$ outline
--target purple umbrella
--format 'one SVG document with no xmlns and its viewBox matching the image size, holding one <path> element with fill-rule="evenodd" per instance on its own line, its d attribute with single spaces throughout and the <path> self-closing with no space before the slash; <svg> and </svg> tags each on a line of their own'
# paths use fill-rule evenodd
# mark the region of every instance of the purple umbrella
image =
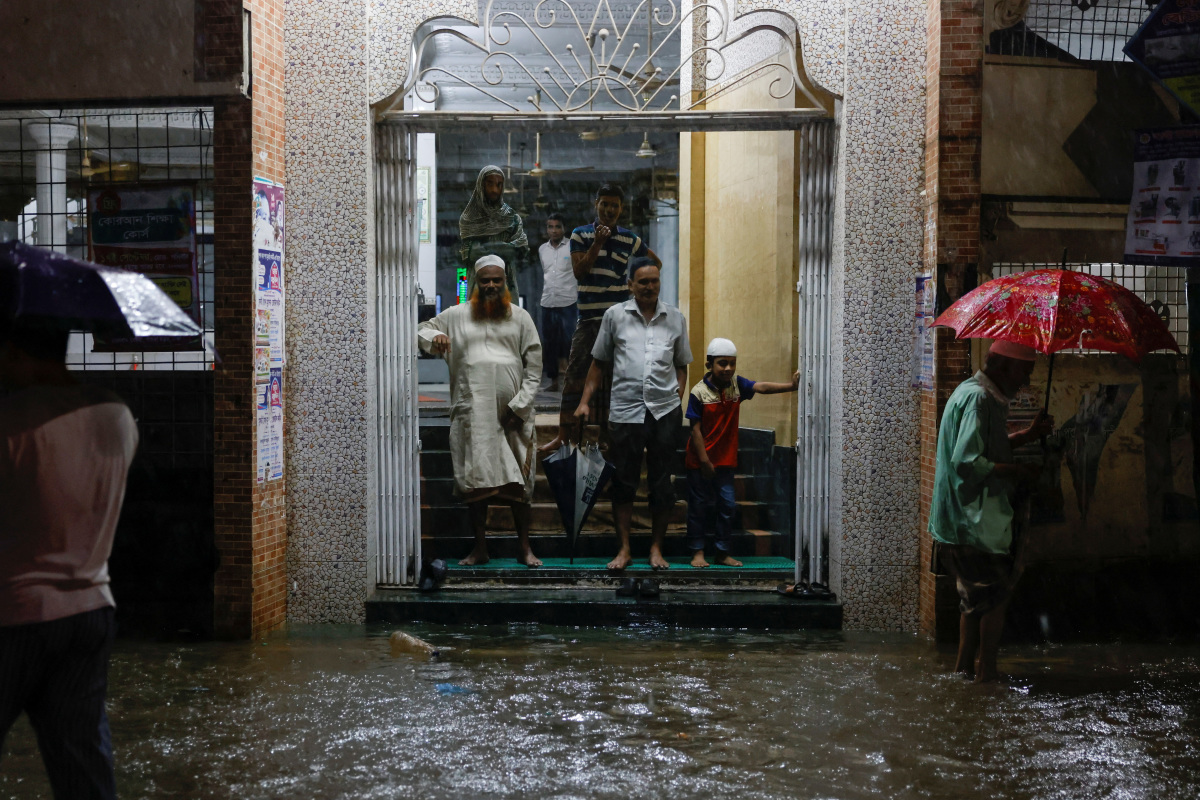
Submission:
<svg viewBox="0 0 1200 800">
<path fill-rule="evenodd" d="M 104 267 L 67 256 L 57 252 L 13 241 L 0 245 L 0 311 L 14 318 L 51 321 L 73 329 L 86 330 L 112 337 L 168 337 L 191 338 L 202 337 L 203 331 L 177 304 L 149 279 L 140 273 Z"/>
</svg>

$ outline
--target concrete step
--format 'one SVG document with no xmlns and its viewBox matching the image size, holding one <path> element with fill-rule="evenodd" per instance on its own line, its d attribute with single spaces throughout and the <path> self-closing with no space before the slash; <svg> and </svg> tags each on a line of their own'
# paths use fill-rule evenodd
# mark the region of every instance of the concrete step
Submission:
<svg viewBox="0 0 1200 800">
<path fill-rule="evenodd" d="M 424 504 L 435 507 L 458 504 L 453 495 L 454 481 L 450 476 L 433 478 L 426 476 L 422 479 L 421 497 Z M 735 495 L 738 500 L 760 502 L 765 494 L 768 498 L 771 489 L 769 478 L 760 476 L 738 475 L 735 479 Z M 554 502 L 554 497 L 545 475 L 540 471 L 535 477 L 534 502 Z M 676 475 L 676 490 L 682 499 L 686 493 L 686 478 L 682 475 Z"/>
<path fill-rule="evenodd" d="M 671 567 L 664 570 L 652 570 L 644 553 L 639 552 L 635 562 L 622 571 L 609 571 L 606 566 L 612 555 L 573 558 L 542 556 L 543 566 L 531 569 L 513 559 L 496 557 L 482 566 L 460 566 L 450 559 L 444 587 L 456 589 L 472 586 L 568 586 L 617 587 L 625 578 L 652 579 L 662 588 L 685 588 L 689 587 L 773 589 L 781 583 L 790 582 L 794 575 L 794 563 L 789 558 L 775 557 L 745 556 L 741 567 L 713 565 L 703 568 L 691 567 L 690 555 L 667 557 Z"/>
<path fill-rule="evenodd" d="M 570 626 L 613 626 L 652 622 L 683 627 L 777 629 L 840 629 L 842 625 L 842 605 L 835 600 L 819 601 L 796 600 L 767 591 L 693 589 L 663 591 L 658 599 L 618 598 L 612 588 L 512 589 L 489 589 L 484 588 L 421 593 L 406 589 L 379 589 L 366 601 L 366 621 L 394 623 L 428 622 L 442 624 L 503 624 L 522 622 Z"/>
<path fill-rule="evenodd" d="M 733 522 L 735 528 L 790 531 L 788 508 L 782 503 L 766 504 L 749 501 L 738 501 Z M 422 504 L 422 535 L 438 536 L 470 533 L 469 509 L 463 504 L 433 506 Z M 531 531 L 562 531 L 562 519 L 556 503 L 534 501 L 531 512 Z M 611 504 L 603 498 L 593 509 L 584 525 L 584 530 L 614 531 Z M 511 508 L 501 505 L 489 506 L 487 522 L 488 530 L 515 531 Z M 645 496 L 641 494 L 634 503 L 633 529 L 650 528 L 651 516 Z M 686 525 L 687 503 L 679 499 L 671 511 L 669 527 L 682 529 Z"/>
<path fill-rule="evenodd" d="M 453 474 L 449 459 L 449 425 L 428 425 L 422 424 L 420 428 L 422 474 L 428 477 L 447 477 Z M 748 437 L 749 441 L 740 443 L 739 452 L 739 471 L 748 474 L 766 474 L 770 463 L 772 445 L 765 445 L 756 437 Z M 537 429 L 537 440 L 539 446 L 552 440 L 557 434 L 557 425 L 539 425 Z M 687 431 L 682 428 L 677 451 L 682 469 L 682 459 L 686 449 Z M 598 441 L 600 428 L 591 425 L 585 436 L 586 441 Z"/>
<path fill-rule="evenodd" d="M 730 552 L 737 558 L 744 556 L 792 558 L 792 541 L 790 537 L 763 530 L 739 530 L 732 533 Z M 471 551 L 474 541 L 470 534 L 422 537 L 422 554 L 425 559 L 443 558 L 454 563 Z M 615 555 L 617 544 L 613 531 L 584 531 L 577 539 L 573 555 L 580 558 L 610 558 Z M 541 558 L 567 558 L 573 554 L 564 532 L 533 532 L 530 537 L 532 550 Z M 495 559 L 514 559 L 518 553 L 518 541 L 514 533 L 488 533 L 489 554 Z M 691 557 L 683 529 L 669 530 L 664 542 L 664 552 L 669 557 Z M 640 558 L 647 554 L 652 540 L 647 529 L 633 531 L 630 538 L 632 551 Z M 712 554 L 712 539 L 706 540 L 706 551 Z"/>
<path fill-rule="evenodd" d="M 422 536 L 471 535 L 468 507 L 464 505 L 429 507 L 422 505 Z M 531 531 L 561 533 L 563 528 L 561 516 L 556 505 L 552 503 L 533 503 L 531 511 Z M 610 503 L 602 502 L 594 508 L 584 526 L 584 530 L 606 532 L 612 532 L 614 528 Z M 487 525 L 488 531 L 515 531 L 511 509 L 505 506 L 490 506 L 488 512 Z M 651 520 L 648 504 L 635 501 L 632 528 L 650 530 Z M 670 516 L 669 528 L 682 530 L 686 523 L 686 504 L 677 503 Z"/>
</svg>

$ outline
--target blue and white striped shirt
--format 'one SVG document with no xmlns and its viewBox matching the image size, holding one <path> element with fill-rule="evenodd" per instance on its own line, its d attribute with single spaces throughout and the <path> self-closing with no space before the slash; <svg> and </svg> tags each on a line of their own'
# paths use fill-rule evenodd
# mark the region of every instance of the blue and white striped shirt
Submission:
<svg viewBox="0 0 1200 800">
<path fill-rule="evenodd" d="M 618 226 L 601 249 L 589 274 L 579 281 L 578 294 L 579 320 L 600 319 L 608 308 L 629 299 L 627 268 L 630 258 L 648 255 L 648 249 L 640 237 L 627 229 Z M 571 235 L 571 253 L 583 253 L 589 250 L 595 238 L 595 222 L 574 229 Z"/>
</svg>

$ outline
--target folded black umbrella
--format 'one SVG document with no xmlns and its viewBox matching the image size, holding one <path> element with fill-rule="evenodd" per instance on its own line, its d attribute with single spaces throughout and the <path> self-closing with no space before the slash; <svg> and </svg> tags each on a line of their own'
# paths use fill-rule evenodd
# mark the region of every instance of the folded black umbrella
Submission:
<svg viewBox="0 0 1200 800">
<path fill-rule="evenodd" d="M 204 334 L 199 325 L 153 282 L 140 273 L 104 267 L 53 251 L 16 242 L 0 243 L 0 312 L 12 319 L 54 323 L 72 329 L 89 331 L 110 337 L 161 337 L 200 338 Z"/>
<path fill-rule="evenodd" d="M 568 442 L 542 461 L 543 469 L 559 510 L 569 541 L 571 564 L 573 561 L 578 535 L 601 493 L 611 477 L 614 469 L 604 458 L 597 446 L 578 448 Z"/>
</svg>

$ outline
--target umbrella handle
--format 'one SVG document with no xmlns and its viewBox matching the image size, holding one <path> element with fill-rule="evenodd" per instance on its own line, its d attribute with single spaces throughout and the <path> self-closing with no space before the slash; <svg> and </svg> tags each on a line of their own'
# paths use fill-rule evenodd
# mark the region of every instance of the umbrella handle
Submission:
<svg viewBox="0 0 1200 800">
<path fill-rule="evenodd" d="M 1043 411 L 1048 414 L 1048 408 L 1053 374 L 1055 357 L 1056 353 L 1051 353 L 1049 362 L 1046 391 L 1045 394 Z"/>
<path fill-rule="evenodd" d="M 1051 353 L 1049 363 L 1046 389 L 1044 402 L 1043 413 L 1048 414 L 1048 410 L 1052 381 L 1055 358 L 1056 353 Z M 1040 442 L 1044 458 L 1048 456 L 1046 449 L 1047 436 L 1041 436 Z"/>
</svg>

